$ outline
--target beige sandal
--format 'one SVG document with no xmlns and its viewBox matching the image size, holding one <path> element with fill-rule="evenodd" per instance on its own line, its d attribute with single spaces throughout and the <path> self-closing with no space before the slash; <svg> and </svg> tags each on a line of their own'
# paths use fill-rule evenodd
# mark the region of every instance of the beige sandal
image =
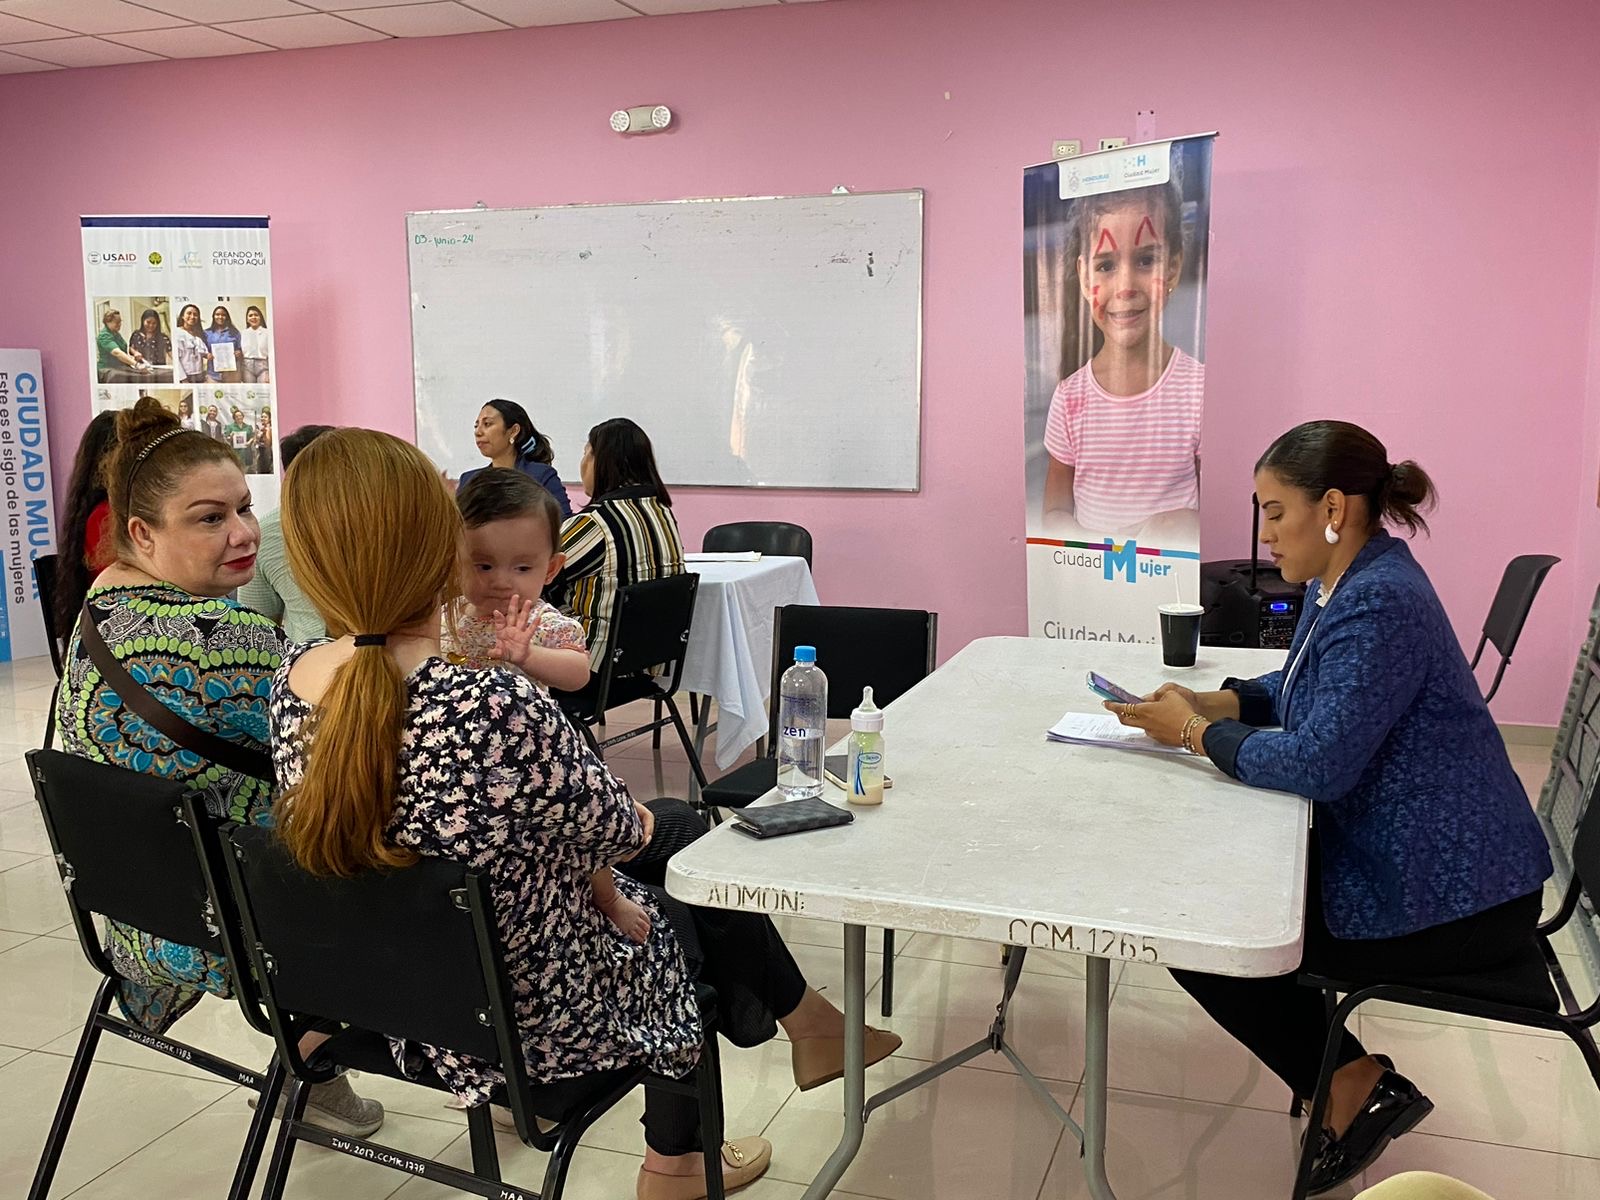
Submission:
<svg viewBox="0 0 1600 1200">
<path fill-rule="evenodd" d="M 721 1151 L 724 1191 L 730 1193 L 754 1182 L 764 1174 L 771 1163 L 772 1144 L 764 1138 L 754 1136 L 724 1142 Z M 683 1176 L 669 1175 L 641 1168 L 636 1191 L 637 1200 L 703 1200 L 708 1195 L 704 1172 Z"/>
<path fill-rule="evenodd" d="M 792 1062 L 795 1082 L 800 1091 L 807 1091 L 841 1078 L 844 1070 L 844 1037 L 805 1038 L 792 1041 Z M 894 1033 L 868 1026 L 865 1032 L 865 1065 L 870 1067 L 895 1052 L 902 1044 L 902 1039 Z"/>
</svg>

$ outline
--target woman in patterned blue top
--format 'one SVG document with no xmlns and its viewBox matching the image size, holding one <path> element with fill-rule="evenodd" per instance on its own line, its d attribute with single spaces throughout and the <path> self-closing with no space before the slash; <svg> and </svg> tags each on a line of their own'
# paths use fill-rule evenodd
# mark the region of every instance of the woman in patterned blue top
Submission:
<svg viewBox="0 0 1600 1200">
<path fill-rule="evenodd" d="M 231 449 L 197 431 L 185 429 L 154 399 L 117 414 L 115 439 L 102 467 L 111 514 L 107 528 L 117 557 L 92 583 L 85 604 L 105 645 L 130 676 L 187 723 L 247 750 L 268 750 L 268 689 L 288 644 L 283 630 L 227 597 L 253 576 L 259 533 L 246 480 Z M 92 760 L 184 783 L 201 794 L 210 813 L 238 822 L 269 824 L 274 783 L 232 769 L 176 744 L 133 712 L 95 667 L 83 642 L 81 615 L 70 637 L 57 713 L 63 751 Z M 225 958 L 107 920 L 107 953 L 122 979 L 116 998 L 125 1018 L 153 1032 L 164 1032 L 207 993 L 227 997 L 232 986 Z M 342 1077 L 314 1089 L 315 1121 L 362 1137 L 382 1126 L 382 1106 L 354 1095 Z M 327 1035 L 311 1032 L 302 1044 L 307 1050 Z"/>
<path fill-rule="evenodd" d="M 1304 610 L 1283 669 L 1252 680 L 1227 679 L 1219 691 L 1198 694 L 1167 683 L 1146 704 L 1106 706 L 1160 741 L 1206 754 L 1221 770 L 1249 785 L 1298 793 L 1315 802 L 1303 969 L 1354 981 L 1481 975 L 1532 957 L 1543 882 L 1552 873 L 1548 847 L 1442 605 L 1406 543 L 1384 531 L 1384 522 L 1427 530 L 1419 510 L 1435 500 L 1433 484 L 1414 461 L 1391 465 L 1381 441 L 1351 423 L 1320 421 L 1300 425 L 1277 440 L 1256 464 L 1255 485 L 1264 520 L 1261 538 L 1288 581 L 1310 581 Z M 1329 1026 L 1320 995 L 1287 977 L 1251 980 L 1173 972 L 1178 983 L 1302 1097 L 1312 1095 Z M 1326 1191 L 1364 1171 L 1393 1138 L 1413 1128 L 1433 1106 L 1412 1084 L 1346 1033 L 1310 1190 Z M 1555 1007 L 1548 977 L 1530 966 L 1526 987 Z"/>
</svg>

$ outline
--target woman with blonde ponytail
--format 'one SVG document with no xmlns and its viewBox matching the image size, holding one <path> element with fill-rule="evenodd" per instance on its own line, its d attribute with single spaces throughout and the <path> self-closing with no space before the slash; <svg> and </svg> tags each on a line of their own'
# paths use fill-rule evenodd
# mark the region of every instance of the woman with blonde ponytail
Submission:
<svg viewBox="0 0 1600 1200">
<path fill-rule="evenodd" d="M 440 653 L 442 605 L 455 597 L 463 533 L 457 507 L 433 464 L 416 448 L 384 433 L 346 428 L 321 436 L 297 457 L 285 480 L 281 527 L 292 572 L 325 621 L 333 640 L 291 651 L 274 679 L 269 700 L 281 839 L 302 867 L 317 874 L 348 876 L 371 868 L 402 868 L 422 856 L 451 858 L 490 874 L 527 1067 L 545 1084 L 635 1064 L 677 1078 L 692 1070 L 701 1050 L 694 982 L 703 978 L 718 991 L 720 1030 L 737 1045 L 758 1045 L 783 1026 L 792 1042 L 797 1082 L 810 1087 L 840 1076 L 843 1051 L 843 1015 L 809 987 L 768 920 L 756 914 L 692 909 L 670 899 L 660 887 L 667 857 L 706 828 L 683 802 L 666 798 L 641 807 L 580 738 L 555 703 L 518 672 L 450 663 Z M 636 1191 L 640 1200 L 695 1200 L 706 1195 L 695 1100 L 646 1088 L 646 1152 Z M 392 1040 L 397 1064 L 411 1071 L 421 1058 L 469 1105 L 487 1103 L 499 1082 L 493 1065 L 447 1048 Z M 647 940 L 633 944 L 590 900 L 593 873 L 617 865 L 616 887 L 650 916 Z M 730 1191 L 760 1178 L 770 1162 L 771 1144 L 752 1136 L 722 1146 L 725 1185 Z M 869 1062 L 899 1046 L 893 1035 L 868 1031 Z M 518 635 L 502 629 L 502 651 Z"/>
</svg>

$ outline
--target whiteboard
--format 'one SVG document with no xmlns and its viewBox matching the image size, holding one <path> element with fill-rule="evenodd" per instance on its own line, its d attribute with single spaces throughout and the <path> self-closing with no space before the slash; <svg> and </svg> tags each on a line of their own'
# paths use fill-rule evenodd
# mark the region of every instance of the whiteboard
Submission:
<svg viewBox="0 0 1600 1200">
<path fill-rule="evenodd" d="M 589 428 L 622 415 L 638 421 L 654 442 L 663 479 L 670 485 L 915 490 L 919 487 L 922 246 L 922 192 L 916 191 L 588 206 L 411 213 L 407 217 L 418 445 L 452 475 L 485 463 L 472 444 L 472 422 L 485 400 L 500 397 L 520 402 L 555 445 L 557 471 L 573 481 Z"/>
</svg>

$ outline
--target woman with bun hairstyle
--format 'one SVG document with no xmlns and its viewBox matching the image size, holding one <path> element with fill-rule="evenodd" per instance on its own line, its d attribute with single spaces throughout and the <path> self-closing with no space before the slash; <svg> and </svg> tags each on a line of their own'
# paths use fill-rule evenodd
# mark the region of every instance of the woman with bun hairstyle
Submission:
<svg viewBox="0 0 1600 1200">
<path fill-rule="evenodd" d="M 478 451 L 488 459 L 487 466 L 517 469 L 547 489 L 556 499 L 564 519 L 572 515 L 570 500 L 559 475 L 553 467 L 553 448 L 549 438 L 535 428 L 526 410 L 515 402 L 499 398 L 488 401 L 481 409 L 474 426 L 474 440 Z M 465 485 L 482 467 L 462 473 L 458 485 Z"/>
<path fill-rule="evenodd" d="M 1315 421 L 1294 428 L 1273 443 L 1257 463 L 1254 480 L 1263 520 L 1260 538 L 1287 580 L 1309 582 L 1305 606 L 1283 669 L 1250 680 L 1226 679 L 1218 691 L 1197 693 L 1168 682 L 1143 704 L 1106 704 L 1124 723 L 1208 757 L 1218 769 L 1250 786 L 1296 793 L 1314 802 L 1302 970 L 1357 983 L 1510 972 L 1553 1012 L 1556 1000 L 1534 942 L 1543 882 L 1553 873 L 1547 843 L 1439 598 L 1406 542 L 1386 532 L 1385 524 L 1423 532 L 1436 489 L 1415 461 L 1390 464 L 1384 444 L 1364 429 L 1341 421 Z M 1174 979 L 1299 1096 L 1312 1096 L 1329 1028 L 1322 996 L 1289 976 L 1261 979 L 1227 978 L 1174 970 Z M 1346 1031 L 1319 1140 L 1310 1191 L 1316 1195 L 1360 1175 L 1397 1136 L 1415 1127 L 1434 1107 L 1416 1087 Z"/>
<path fill-rule="evenodd" d="M 254 574 L 259 535 L 248 486 L 232 449 L 180 424 L 156 399 L 146 397 L 116 415 L 115 442 L 102 468 L 110 509 L 109 536 L 115 558 L 94 580 L 68 643 L 56 714 L 63 751 L 90 760 L 183 783 L 198 792 L 213 815 L 242 823 L 269 824 L 274 790 L 266 757 L 268 749 L 267 689 L 288 644 L 279 626 L 228 598 Z M 125 1018 L 152 1032 L 163 1032 L 207 993 L 226 997 L 232 987 L 225 959 L 113 921 L 106 921 L 107 953 L 121 978 L 117 1001 Z M 262 760 L 261 775 L 245 771 L 247 755 L 214 760 L 175 742 L 142 719 L 96 665 L 90 645 L 95 635 L 134 683 L 190 725 L 242 751 L 254 751 Z M 356 1096 L 342 1076 L 313 1090 L 314 1121 L 362 1137 L 382 1126 L 382 1106 Z M 309 1033 L 304 1050 L 327 1034 Z"/>
</svg>

